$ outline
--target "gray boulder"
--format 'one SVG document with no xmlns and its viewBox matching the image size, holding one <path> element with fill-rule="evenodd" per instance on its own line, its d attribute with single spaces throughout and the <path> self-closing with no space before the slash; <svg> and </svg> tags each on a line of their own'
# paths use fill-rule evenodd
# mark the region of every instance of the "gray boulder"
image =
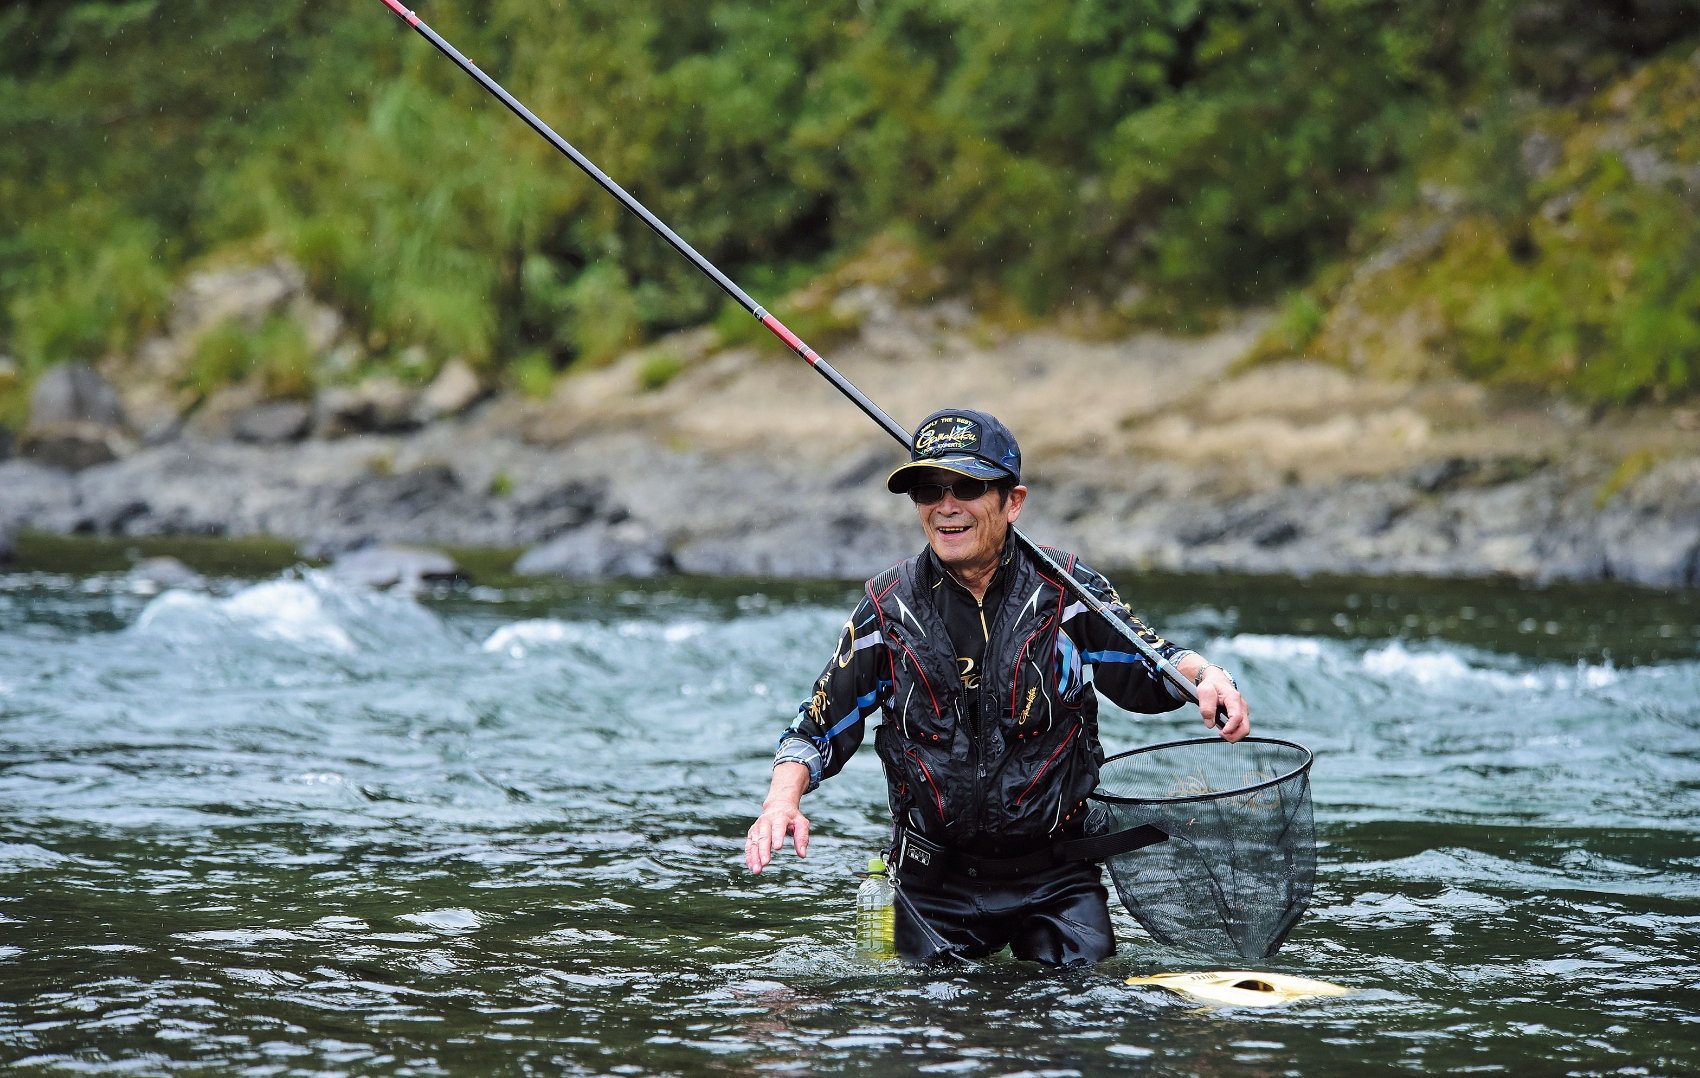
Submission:
<svg viewBox="0 0 1700 1078">
<path fill-rule="evenodd" d="M 673 571 L 674 566 L 665 541 L 635 521 L 628 520 L 617 524 L 597 522 L 569 532 L 526 552 L 515 564 L 515 572 L 524 575 L 555 575 L 584 580 L 599 580 L 620 577 L 647 578 Z"/>
<path fill-rule="evenodd" d="M 600 481 L 571 480 L 566 483 L 529 489 L 513 497 L 513 515 L 535 539 L 547 540 L 561 533 L 583 526 L 599 515 L 610 523 L 617 523 L 630 515 L 621 506 L 606 506 L 607 484 Z"/>
<path fill-rule="evenodd" d="M 123 427 L 124 419 L 115 390 L 98 374 L 84 363 L 63 363 L 50 368 L 39 377 L 32 392 L 29 426 L 32 430 L 73 423 L 90 423 L 103 427 Z"/>
<path fill-rule="evenodd" d="M 1606 577 L 1662 587 L 1690 587 L 1700 584 L 1700 459 L 1675 461 L 1657 468 L 1616 496 L 1601 515 L 1597 531 L 1602 541 Z"/>
<path fill-rule="evenodd" d="M 486 393 L 482 382 L 469 365 L 457 358 L 448 363 L 418 398 L 414 418 L 422 424 L 441 418 L 457 415 L 481 398 Z"/>
<path fill-rule="evenodd" d="M 440 551 L 397 545 L 365 547 L 340 556 L 333 562 L 330 572 L 333 577 L 346 584 L 375 588 L 385 588 L 397 585 L 412 589 L 424 582 L 454 579 L 458 574 L 458 566 L 452 558 Z"/>
<path fill-rule="evenodd" d="M 314 435 L 328 439 L 354 434 L 400 432 L 420 426 L 416 414 L 419 393 L 389 378 L 372 378 L 355 387 L 332 387 L 321 391 L 314 403 Z"/>
<path fill-rule="evenodd" d="M 770 529 L 750 528 L 737 533 L 697 536 L 680 545 L 673 557 L 679 571 L 693 574 L 788 578 L 847 579 L 867 578 L 914 553 L 924 541 L 918 529 L 873 519 L 851 508 L 824 521 L 790 522 Z"/>
<path fill-rule="evenodd" d="M 53 469 L 75 472 L 117 459 L 122 442 L 111 429 L 87 423 L 66 423 L 28 431 L 20 444 L 21 455 Z"/>
<path fill-rule="evenodd" d="M 332 516 L 347 526 L 371 525 L 388 526 L 403 525 L 444 506 L 452 506 L 462 512 L 469 510 L 461 483 L 451 467 L 441 463 L 425 465 L 403 474 L 373 474 L 360 477 L 336 490 L 330 507 Z"/>
<path fill-rule="evenodd" d="M 304 437 L 312 426 L 313 410 L 307 403 L 298 401 L 272 401 L 242 410 L 233 416 L 231 422 L 231 433 L 237 440 L 259 444 L 268 444 L 295 441 Z"/>
<path fill-rule="evenodd" d="M 20 448 L 23 455 L 60 470 L 77 471 L 115 459 L 126 445 L 123 434 L 124 418 L 116 393 L 100 375 L 83 363 L 64 363 L 48 369 L 36 382 L 32 395 L 30 421 Z"/>
<path fill-rule="evenodd" d="M 213 270 L 194 274 L 188 277 L 181 292 L 175 297 L 170 327 L 174 338 L 187 339 L 225 319 L 237 319 L 255 327 L 279 307 L 304 293 L 307 278 L 301 268 L 285 258 L 262 266 Z"/>
</svg>

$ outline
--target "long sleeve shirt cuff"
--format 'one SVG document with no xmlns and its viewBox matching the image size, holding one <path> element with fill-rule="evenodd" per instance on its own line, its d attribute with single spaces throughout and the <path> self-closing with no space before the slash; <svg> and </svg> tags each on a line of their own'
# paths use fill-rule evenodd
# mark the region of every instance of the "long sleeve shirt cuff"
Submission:
<svg viewBox="0 0 1700 1078">
<path fill-rule="evenodd" d="M 1163 678 L 1162 683 L 1169 695 L 1178 701 L 1189 702 L 1187 698 L 1175 684 L 1167 678 Z M 1184 658 L 1197 654 L 1193 651 L 1188 649 L 1181 649 L 1168 656 L 1169 663 L 1176 668 L 1177 673 L 1179 673 L 1179 664 Z"/>
<path fill-rule="evenodd" d="M 812 742 L 800 737 L 787 737 L 782 740 L 776 753 L 774 766 L 786 762 L 803 763 L 808 769 L 810 778 L 807 792 L 811 792 L 819 786 L 822 775 L 823 762 L 820 752 Z"/>
</svg>

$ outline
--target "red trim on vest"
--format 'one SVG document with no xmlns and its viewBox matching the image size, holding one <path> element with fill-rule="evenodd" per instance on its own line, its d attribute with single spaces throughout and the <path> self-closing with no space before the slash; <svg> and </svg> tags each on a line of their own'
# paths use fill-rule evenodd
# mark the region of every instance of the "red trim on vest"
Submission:
<svg viewBox="0 0 1700 1078">
<path fill-rule="evenodd" d="M 911 758 L 920 766 L 927 781 L 934 791 L 936 804 L 941 822 L 946 822 L 942 801 L 942 796 L 939 792 L 938 785 L 931 775 L 929 770 L 921 759 L 913 753 L 905 750 L 905 755 Z"/>
<path fill-rule="evenodd" d="M 1081 726 L 1077 723 L 1064 740 L 1048 759 L 1030 784 L 1016 800 L 1016 805 L 1020 805 L 1027 794 L 1031 792 L 1051 764 L 1079 731 Z"/>
</svg>

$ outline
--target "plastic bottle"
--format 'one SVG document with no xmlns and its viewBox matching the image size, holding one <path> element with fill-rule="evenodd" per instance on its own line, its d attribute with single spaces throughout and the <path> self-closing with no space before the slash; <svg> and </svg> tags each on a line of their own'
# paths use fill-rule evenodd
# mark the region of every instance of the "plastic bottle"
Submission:
<svg viewBox="0 0 1700 1078">
<path fill-rule="evenodd" d="M 888 868 L 883 859 L 877 856 L 868 861 L 868 877 L 861 885 L 857 894 L 856 946 L 858 957 L 864 960 L 879 962 L 895 959 L 894 926 L 895 891 L 888 877 Z"/>
</svg>

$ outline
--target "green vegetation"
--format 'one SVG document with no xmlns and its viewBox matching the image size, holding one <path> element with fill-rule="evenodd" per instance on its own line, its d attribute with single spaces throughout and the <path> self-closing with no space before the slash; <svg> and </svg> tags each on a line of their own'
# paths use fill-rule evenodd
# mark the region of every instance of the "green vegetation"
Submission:
<svg viewBox="0 0 1700 1078">
<path fill-rule="evenodd" d="M 553 390 L 557 375 L 557 371 L 547 352 L 541 349 L 533 349 L 512 360 L 509 365 L 509 372 L 516 387 L 527 396 L 538 399 L 547 398 Z"/>
<path fill-rule="evenodd" d="M 275 316 L 254 332 L 233 319 L 221 322 L 198 339 L 190 363 L 190 384 L 203 395 L 227 383 L 258 374 L 269 397 L 283 399 L 311 396 L 313 358 L 299 321 L 285 316 Z"/>
<path fill-rule="evenodd" d="M 1590 402 L 1623 403 L 1691 394 L 1700 378 L 1700 89 L 1700 53 L 1685 52 L 1650 62 L 1619 83 L 1574 104 L 1555 107 L 1527 101 L 1469 132 L 1423 162 L 1430 198 L 1397 220 L 1387 251 L 1426 231 L 1433 241 L 1377 271 L 1373 259 L 1293 296 L 1267 342 L 1274 355 L 1299 350 L 1343 362 L 1409 375 L 1439 364 L 1492 383 L 1566 393 Z"/>
<path fill-rule="evenodd" d="M 666 351 L 658 351 L 642 359 L 637 371 L 637 379 L 640 389 L 647 392 L 661 389 L 683 370 L 685 364 L 678 356 Z"/>
<path fill-rule="evenodd" d="M 17 536 L 14 560 L 8 566 L 12 571 L 75 574 L 126 572 L 140 559 L 171 555 L 204 574 L 242 578 L 267 578 L 296 565 L 318 566 L 324 562 L 302 555 L 295 540 L 265 536 L 225 537 L 191 536 L 155 537 L 105 537 L 81 535 L 66 536 L 24 530 Z"/>
<path fill-rule="evenodd" d="M 775 301 L 894 230 L 952 287 L 1037 315 L 1062 302 L 1095 302 L 1122 318 L 1202 326 L 1213 308 L 1305 290 L 1281 323 L 1292 348 L 1328 341 L 1354 257 L 1424 214 L 1423 184 L 1445 186 L 1454 231 L 1434 252 L 1390 270 L 1386 310 L 1412 308 L 1399 295 L 1427 297 L 1442 358 L 1477 376 L 1567 388 L 1593 400 L 1689 390 L 1695 356 L 1694 185 L 1650 181 L 1591 132 L 1612 128 L 1598 93 L 1652 57 L 1667 56 L 1632 101 L 1647 124 L 1690 107 L 1667 102 L 1700 24 L 1700 0 L 1544 0 L 729 0 L 697 5 L 645 0 L 426 2 L 419 13 L 754 293 Z M 373 0 L 338 5 L 295 0 L 19 0 L 0 14 L 0 348 L 18 361 L 15 395 L 48 362 L 130 352 L 162 322 L 182 272 L 210 260 L 289 254 L 369 350 L 362 369 L 402 367 L 409 347 L 464 357 L 538 395 L 569 362 L 599 362 L 640 340 L 717 317 L 723 301 L 711 286 Z M 218 331 L 197 349 L 191 381 L 200 388 L 259 371 L 273 394 L 305 393 L 310 375 L 286 327 Z M 1531 131 L 1564 119 L 1562 164 L 1536 176 L 1519 154 Z M 1692 120 L 1684 119 L 1659 160 L 1693 165 Z M 829 329 L 834 314 L 800 303 Z"/>
</svg>

